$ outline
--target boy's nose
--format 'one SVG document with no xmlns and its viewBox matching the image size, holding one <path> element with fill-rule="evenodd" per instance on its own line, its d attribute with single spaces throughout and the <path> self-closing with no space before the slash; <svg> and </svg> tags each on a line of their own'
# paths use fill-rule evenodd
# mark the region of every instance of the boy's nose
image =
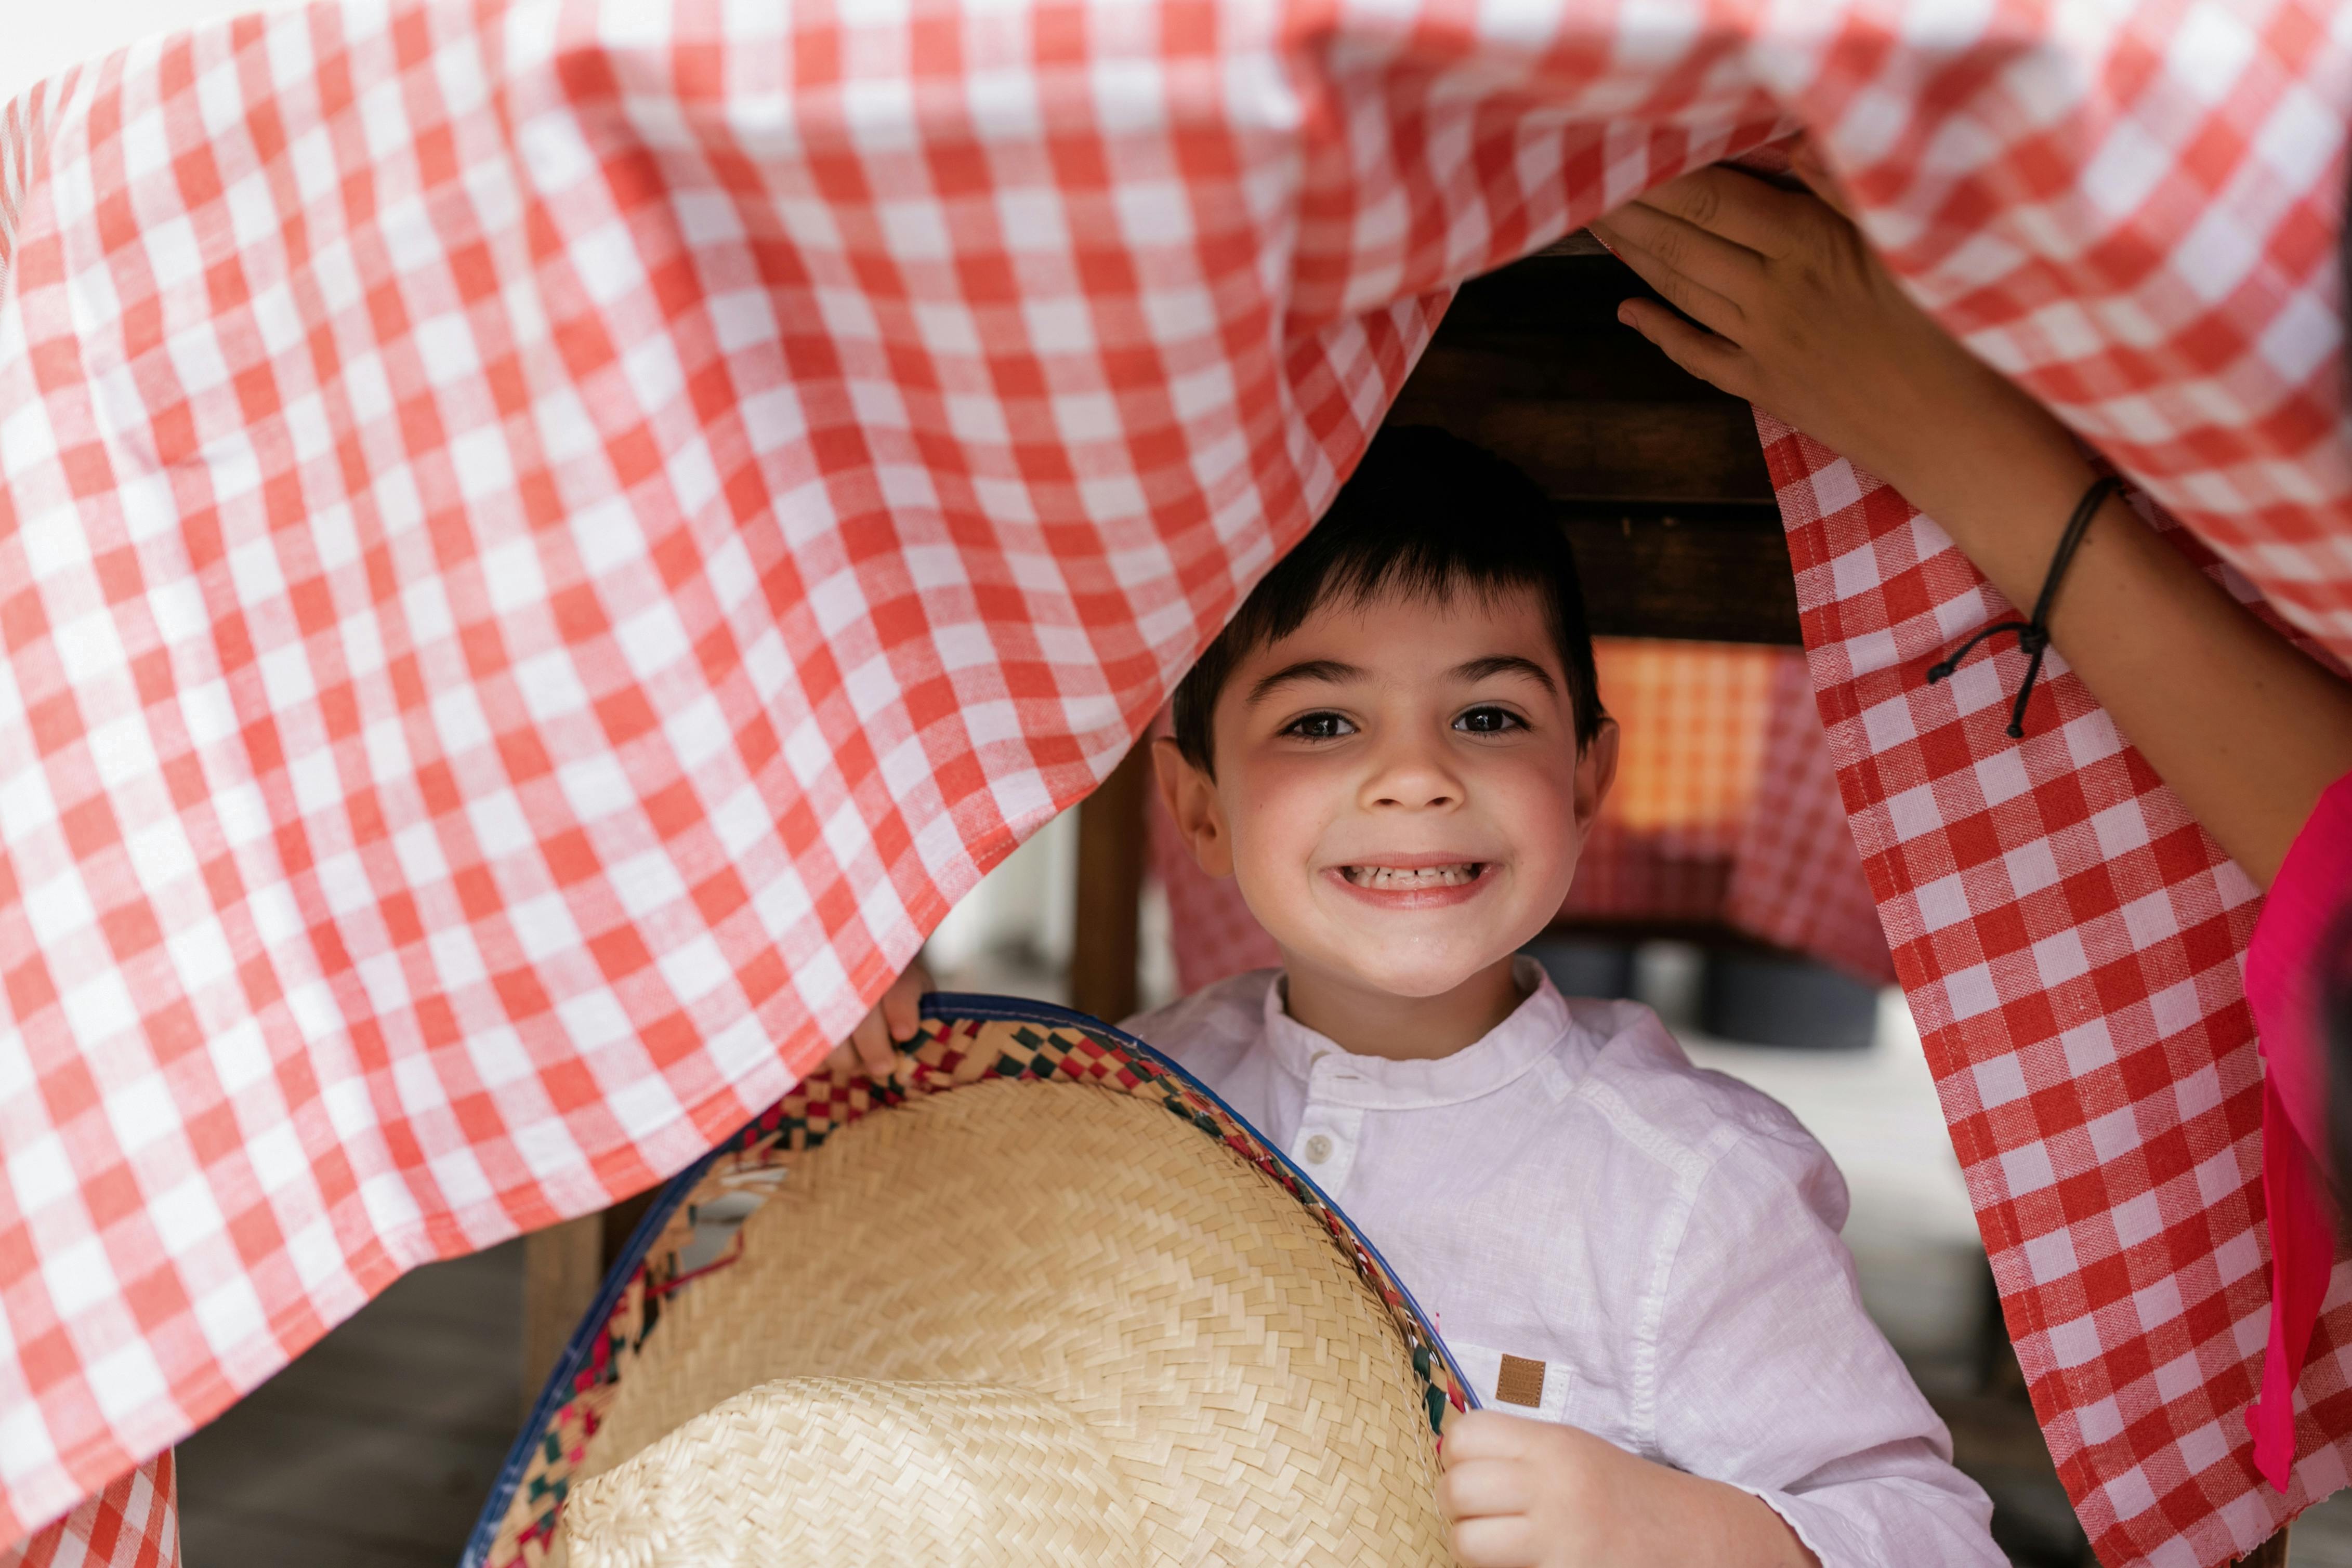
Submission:
<svg viewBox="0 0 2352 1568">
<path fill-rule="evenodd" d="M 1404 782 L 1391 781 L 1378 793 L 1371 803 L 1379 807 L 1414 809 L 1440 808 L 1458 804 L 1458 792 L 1452 789 L 1447 781 L 1433 779 L 1424 783 L 1421 781 Z"/>
<path fill-rule="evenodd" d="M 1460 780 L 1433 758 L 1416 749 L 1387 756 L 1366 780 L 1365 805 L 1376 809 L 1431 810 L 1460 805 L 1463 793 Z"/>
</svg>

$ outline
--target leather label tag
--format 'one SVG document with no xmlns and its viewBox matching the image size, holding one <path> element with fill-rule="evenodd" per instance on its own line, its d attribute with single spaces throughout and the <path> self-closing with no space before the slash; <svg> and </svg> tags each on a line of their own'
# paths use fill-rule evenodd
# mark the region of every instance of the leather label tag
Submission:
<svg viewBox="0 0 2352 1568">
<path fill-rule="evenodd" d="M 1541 1407 L 1547 1367 L 1544 1362 L 1504 1354 L 1500 1358 L 1500 1365 L 1495 1386 L 1496 1401 L 1531 1407 Z"/>
</svg>

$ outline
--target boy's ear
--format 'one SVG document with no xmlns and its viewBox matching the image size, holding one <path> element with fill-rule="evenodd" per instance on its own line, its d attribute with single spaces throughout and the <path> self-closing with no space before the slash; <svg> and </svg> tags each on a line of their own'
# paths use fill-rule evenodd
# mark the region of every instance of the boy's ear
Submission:
<svg viewBox="0 0 2352 1568">
<path fill-rule="evenodd" d="M 1618 765 L 1621 733 L 1616 720 L 1604 716 L 1591 740 L 1582 749 L 1578 758 L 1575 794 L 1576 827 L 1580 837 L 1591 829 L 1614 781 Z"/>
<path fill-rule="evenodd" d="M 1231 839 L 1213 780 L 1187 758 L 1172 738 L 1162 737 L 1153 741 L 1152 756 L 1161 802 L 1197 865 L 1208 875 L 1218 879 L 1234 873 Z"/>
</svg>

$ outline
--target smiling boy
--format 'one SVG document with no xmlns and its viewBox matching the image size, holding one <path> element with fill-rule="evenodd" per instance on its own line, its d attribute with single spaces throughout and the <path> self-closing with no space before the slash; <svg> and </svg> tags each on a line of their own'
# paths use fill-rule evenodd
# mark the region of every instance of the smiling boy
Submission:
<svg viewBox="0 0 2352 1568">
<path fill-rule="evenodd" d="M 1258 587 L 1179 688 L 1173 736 L 1153 753 L 1162 799 L 1202 870 L 1230 876 L 1281 951 L 1283 968 L 1233 977 L 1127 1026 L 1194 1072 L 1291 1155 L 1363 1228 L 1427 1309 L 1490 1410 L 1448 1427 L 1444 1500 L 1470 1568 L 1738 1564 L 1998 1564 L 1984 1494 L 1949 1465 L 1948 1436 L 1861 1305 L 1842 1241 L 1846 1190 L 1827 1155 L 1781 1107 L 1750 1088 L 1692 1067 L 1653 1013 L 1633 1002 L 1564 999 L 1517 950 L 1558 913 L 1614 771 L 1618 733 L 1601 707 L 1573 559 L 1541 494 L 1509 465 L 1437 431 L 1397 429 L 1378 439 L 1323 522 Z"/>
</svg>

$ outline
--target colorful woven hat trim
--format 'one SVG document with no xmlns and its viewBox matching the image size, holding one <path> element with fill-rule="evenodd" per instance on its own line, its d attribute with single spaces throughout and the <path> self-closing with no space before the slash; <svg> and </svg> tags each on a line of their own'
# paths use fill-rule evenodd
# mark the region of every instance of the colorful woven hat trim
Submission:
<svg viewBox="0 0 2352 1568">
<path fill-rule="evenodd" d="M 560 1360 L 501 1470 L 463 1559 L 464 1568 L 535 1568 L 546 1559 L 570 1488 L 619 1383 L 658 1323 L 667 1300 L 734 1262 L 740 1224 L 777 1187 L 786 1156 L 811 1148 L 874 1109 L 992 1079 L 1077 1082 L 1156 1100 L 1269 1176 L 1312 1214 L 1390 1311 L 1408 1343 L 1433 1430 L 1441 1433 L 1449 1412 L 1476 1407 L 1476 1397 L 1417 1304 L 1379 1253 L 1316 1185 L 1198 1080 L 1143 1042 L 1083 1014 L 1047 1005 L 1001 998 L 942 993 L 924 998 L 924 1022 L 901 1051 L 910 1060 L 898 1084 L 814 1074 L 667 1185 L 640 1224 Z"/>
</svg>

